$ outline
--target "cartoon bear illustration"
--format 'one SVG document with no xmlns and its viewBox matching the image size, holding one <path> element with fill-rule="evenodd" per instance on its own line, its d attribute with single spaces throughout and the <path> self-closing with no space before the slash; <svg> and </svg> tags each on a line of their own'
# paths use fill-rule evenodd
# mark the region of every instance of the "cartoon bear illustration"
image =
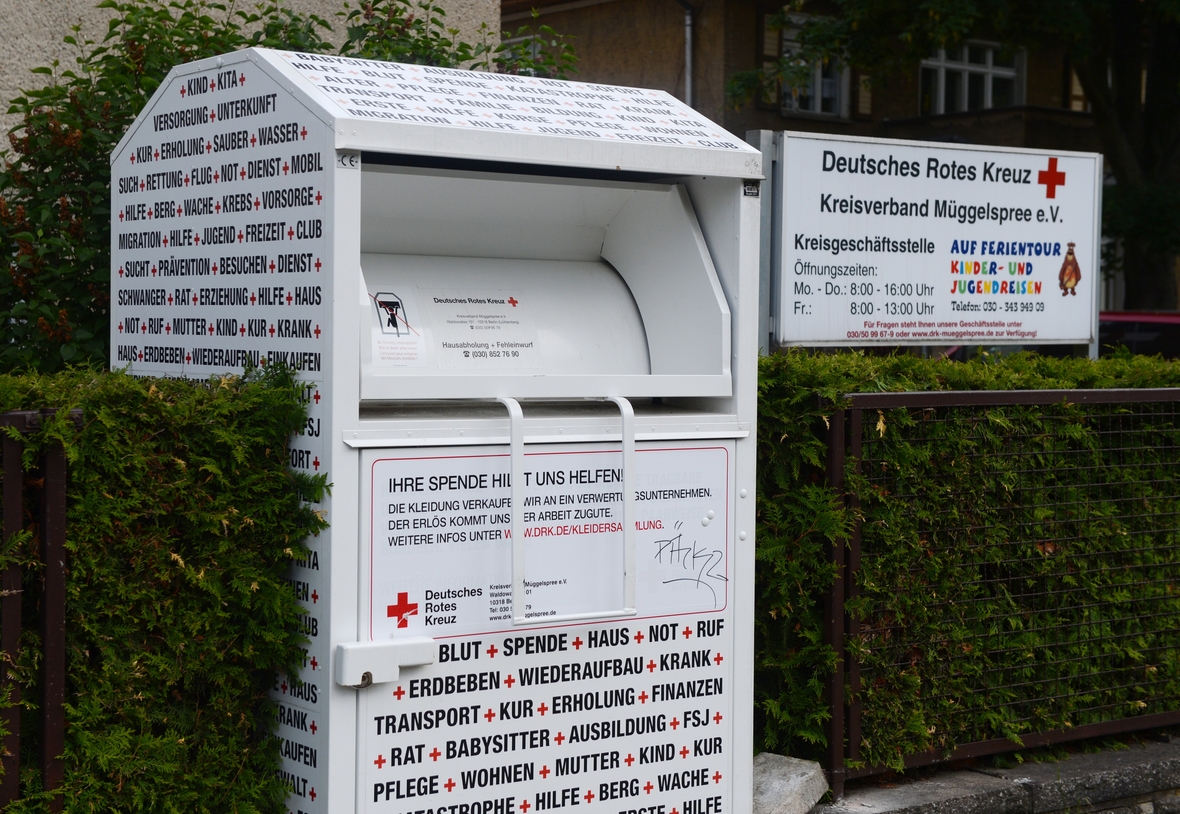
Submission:
<svg viewBox="0 0 1180 814">
<path fill-rule="evenodd" d="M 1075 243 L 1070 242 L 1059 275 L 1059 285 L 1062 291 L 1062 296 L 1071 295 L 1076 295 L 1076 287 L 1081 279 L 1081 271 L 1074 252 Z"/>
</svg>

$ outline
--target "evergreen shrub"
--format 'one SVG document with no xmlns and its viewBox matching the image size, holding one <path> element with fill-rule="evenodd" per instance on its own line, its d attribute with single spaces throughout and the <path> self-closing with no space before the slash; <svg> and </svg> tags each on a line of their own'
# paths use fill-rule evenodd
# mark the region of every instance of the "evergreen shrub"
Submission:
<svg viewBox="0 0 1180 814">
<path fill-rule="evenodd" d="M 64 442 L 68 458 L 66 738 L 64 795 L 66 812 L 283 812 L 286 789 L 276 774 L 279 746 L 269 735 L 274 710 L 266 695 L 277 674 L 302 664 L 301 610 L 285 577 L 292 559 L 307 551 L 300 542 L 326 525 L 308 503 L 321 497 L 325 480 L 289 470 L 287 440 L 305 421 L 303 390 L 290 373 L 277 368 L 245 378 L 226 377 L 199 383 L 74 370 L 52 375 L 0 376 L 0 409 L 82 408 L 85 426 L 79 433 L 63 414 L 26 440 L 26 466 L 34 467 L 40 450 L 53 438 Z M 25 563 L 22 645 L 13 668 L 22 689 L 22 800 L 5 811 L 28 812 L 47 810 L 37 771 L 39 662 L 37 532 L 34 514 L 32 530 L 2 543 L 0 566 Z M 25 477 L 35 485 L 35 469 Z"/>
<path fill-rule="evenodd" d="M 845 487 L 859 498 L 864 559 L 857 582 L 862 595 L 847 606 L 874 624 L 872 632 L 846 640 L 846 649 L 863 664 L 861 763 L 901 769 L 904 756 L 991 738 L 1008 738 L 1018 749 L 1023 734 L 1180 709 L 1180 545 L 1177 458 L 1180 435 L 1171 406 L 1155 419 L 1138 423 L 1129 408 L 1064 405 L 929 411 L 905 408 L 864 413 L 873 448 L 873 471 L 859 477 L 848 462 Z M 755 695 L 757 749 L 823 760 L 829 715 L 823 687 L 836 659 L 823 634 L 823 594 L 835 576 L 826 548 L 852 532 L 852 511 L 827 483 L 825 427 L 846 394 L 859 392 L 1180 387 L 1180 364 L 1122 353 L 1095 362 L 1023 354 L 961 363 L 912 357 L 789 352 L 763 359 L 760 372 Z M 1054 468 L 1065 449 L 1078 468 Z"/>
</svg>

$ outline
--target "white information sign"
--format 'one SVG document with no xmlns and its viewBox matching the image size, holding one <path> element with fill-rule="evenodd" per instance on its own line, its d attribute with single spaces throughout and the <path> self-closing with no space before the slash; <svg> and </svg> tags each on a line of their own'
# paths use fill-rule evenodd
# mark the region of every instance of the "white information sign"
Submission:
<svg viewBox="0 0 1180 814">
<path fill-rule="evenodd" d="M 788 133 L 784 139 L 783 206 L 776 334 L 780 344 L 843 345 L 1090 343 L 1095 329 L 1100 219 L 1101 155 L 1008 150 Z"/>
<path fill-rule="evenodd" d="M 578 806 L 668 814 L 720 814 L 732 770 L 732 623 L 729 594 L 732 441 L 706 445 L 640 446 L 636 456 L 637 615 L 590 623 L 541 626 L 549 615 L 621 609 L 623 596 L 621 455 L 616 448 L 573 444 L 526 452 L 525 518 L 526 556 L 525 626 L 513 626 L 510 466 L 503 447 L 368 453 L 365 459 L 369 532 L 369 627 L 372 640 L 430 635 L 439 643 L 434 666 L 404 669 L 399 682 L 363 692 L 358 787 L 364 812 L 434 811 L 512 814 Z"/>
</svg>

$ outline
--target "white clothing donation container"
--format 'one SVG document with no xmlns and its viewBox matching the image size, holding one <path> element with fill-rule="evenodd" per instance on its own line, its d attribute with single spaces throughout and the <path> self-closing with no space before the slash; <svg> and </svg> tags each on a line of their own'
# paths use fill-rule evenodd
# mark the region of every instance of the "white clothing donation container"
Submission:
<svg viewBox="0 0 1180 814">
<path fill-rule="evenodd" d="M 300 371 L 311 417 L 289 448 L 292 468 L 329 475 L 331 494 L 320 507 L 330 524 L 291 571 L 308 639 L 304 668 L 274 684 L 283 770 L 291 811 L 411 814 L 531 814 L 572 807 L 588 814 L 748 814 L 752 804 L 752 697 L 759 199 L 762 155 L 664 92 L 256 49 L 180 66 L 170 73 L 112 155 L 112 366 L 143 375 L 198 378 L 281 362 Z"/>
</svg>

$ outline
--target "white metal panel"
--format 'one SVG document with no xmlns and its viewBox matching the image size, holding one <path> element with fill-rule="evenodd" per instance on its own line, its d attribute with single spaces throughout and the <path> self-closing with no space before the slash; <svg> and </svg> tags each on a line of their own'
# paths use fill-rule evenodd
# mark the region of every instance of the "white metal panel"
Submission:
<svg viewBox="0 0 1180 814">
<path fill-rule="evenodd" d="M 424 170 L 368 164 L 364 165 L 362 214 L 363 252 L 370 253 L 596 261 L 600 256 L 607 227 L 635 192 L 657 194 L 667 190 L 667 186 L 485 173 L 463 173 L 445 170 Z"/>
<path fill-rule="evenodd" d="M 678 186 L 659 196 L 634 197 L 618 214 L 608 228 L 601 255 L 617 269 L 630 288 L 640 308 L 648 333 L 653 375 L 712 374 L 730 375 L 730 311 L 685 189 Z"/>
<path fill-rule="evenodd" d="M 360 320 L 368 340 L 362 349 L 363 377 L 452 377 L 469 373 L 506 375 L 647 374 L 650 369 L 643 323 L 631 295 L 617 273 L 604 263 L 365 254 L 360 258 L 370 302 Z M 421 351 L 419 366 L 413 360 L 384 361 L 380 343 L 398 341 L 386 332 L 392 328 Z M 396 317 L 380 306 L 381 292 L 397 292 L 403 307 Z M 507 325 L 490 325 L 489 312 L 502 313 Z M 501 301 L 499 306 L 473 304 L 480 299 Z M 500 344 L 533 346 L 514 350 L 496 348 Z M 447 350 L 454 345 L 472 346 Z M 471 304 L 449 304 L 466 300 Z"/>
</svg>

